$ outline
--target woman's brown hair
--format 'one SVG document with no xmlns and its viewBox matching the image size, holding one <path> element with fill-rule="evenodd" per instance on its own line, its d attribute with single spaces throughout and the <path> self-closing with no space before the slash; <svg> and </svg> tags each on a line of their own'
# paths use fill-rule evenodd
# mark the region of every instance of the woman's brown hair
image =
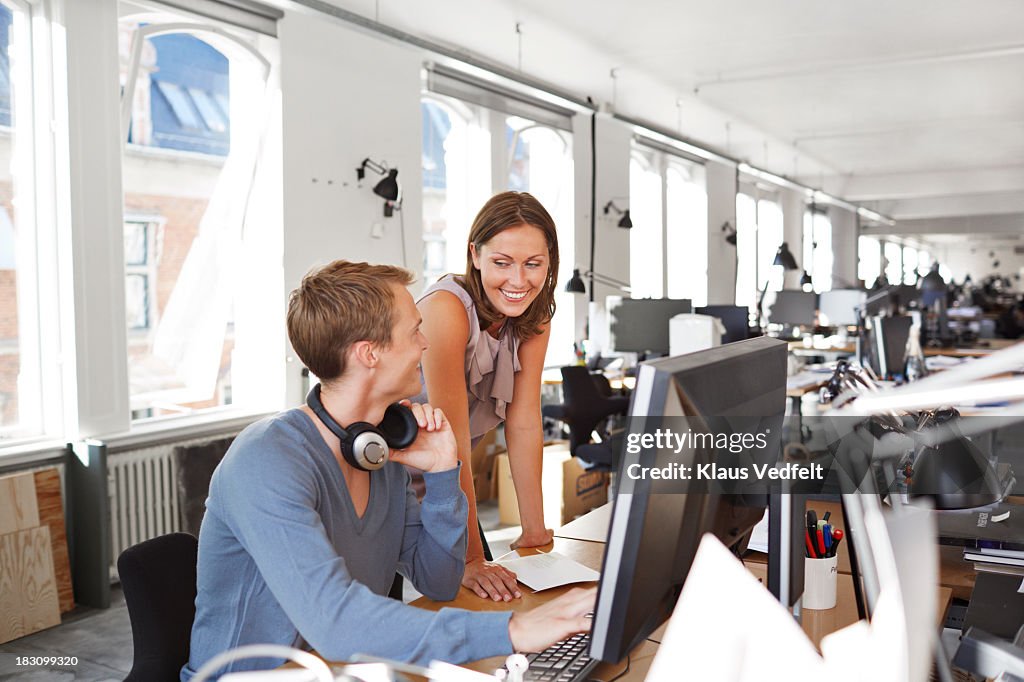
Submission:
<svg viewBox="0 0 1024 682">
<path fill-rule="evenodd" d="M 528 193 L 511 191 L 498 194 L 486 202 L 475 218 L 470 231 L 467 247 L 467 265 L 462 285 L 470 294 L 474 301 L 481 328 L 486 329 L 505 317 L 494 308 L 483 289 L 480 271 L 474 266 L 471 245 L 479 252 L 480 248 L 503 231 L 526 224 L 537 228 L 545 235 L 548 251 L 548 274 L 542 291 L 522 315 L 509 319 L 508 323 L 516 337 L 523 340 L 540 333 L 542 325 L 550 321 L 556 310 L 555 291 L 559 261 L 556 227 L 550 215 L 537 199 Z"/>
</svg>

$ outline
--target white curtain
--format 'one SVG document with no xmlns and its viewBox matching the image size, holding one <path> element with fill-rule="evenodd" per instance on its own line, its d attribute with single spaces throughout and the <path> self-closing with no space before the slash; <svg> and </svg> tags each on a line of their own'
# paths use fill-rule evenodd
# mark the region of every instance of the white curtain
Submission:
<svg viewBox="0 0 1024 682">
<path fill-rule="evenodd" d="M 243 228 L 250 207 L 257 165 L 269 120 L 271 94 L 264 66 L 251 59 L 232 59 L 229 73 L 231 100 L 231 136 L 230 151 L 170 298 L 155 331 L 152 354 L 173 368 L 176 377 L 194 399 L 204 399 L 212 394 L 216 386 L 227 325 L 230 319 L 236 286 L 240 281 L 239 265 L 243 248 Z"/>
</svg>

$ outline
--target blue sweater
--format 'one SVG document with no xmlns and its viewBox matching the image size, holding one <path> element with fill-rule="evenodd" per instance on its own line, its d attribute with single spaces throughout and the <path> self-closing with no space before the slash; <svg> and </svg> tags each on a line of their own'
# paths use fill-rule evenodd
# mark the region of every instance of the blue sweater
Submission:
<svg viewBox="0 0 1024 682">
<path fill-rule="evenodd" d="M 199 540 L 198 588 L 189 662 L 182 670 L 181 681 L 190 680 L 202 664 L 220 652 L 246 644 L 269 643 L 311 647 L 327 660 L 347 660 L 358 652 L 421 664 L 436 660 L 458 663 L 512 652 L 508 631 L 509 612 L 474 612 L 448 608 L 431 613 L 386 597 L 397 569 L 423 594 L 435 600 L 450 600 L 457 594 L 465 566 L 467 502 L 459 487 L 459 469 L 425 475 L 426 495 L 420 504 L 408 484 L 408 473 L 394 462 L 370 474 L 369 502 L 362 518 L 357 516 L 337 461 L 312 421 L 300 410 L 294 409 L 252 424 L 237 437 L 213 476 Z M 232 664 L 231 671 L 270 667 L 283 662 L 251 659 Z"/>
</svg>

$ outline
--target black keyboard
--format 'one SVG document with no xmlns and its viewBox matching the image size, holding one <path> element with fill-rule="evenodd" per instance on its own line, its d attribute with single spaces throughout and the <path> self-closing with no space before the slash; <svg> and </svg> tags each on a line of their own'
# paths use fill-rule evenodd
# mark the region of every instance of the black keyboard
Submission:
<svg viewBox="0 0 1024 682">
<path fill-rule="evenodd" d="M 579 634 L 553 645 L 541 652 L 527 655 L 529 666 L 523 680 L 546 682 L 581 682 L 587 679 L 591 671 L 598 665 L 599 661 L 590 658 L 588 654 L 590 643 L 589 634 Z"/>
</svg>

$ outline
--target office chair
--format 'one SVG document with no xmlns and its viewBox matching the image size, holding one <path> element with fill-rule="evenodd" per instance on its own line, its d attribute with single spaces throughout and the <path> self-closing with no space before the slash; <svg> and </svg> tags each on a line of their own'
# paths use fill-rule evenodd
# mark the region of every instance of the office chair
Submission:
<svg viewBox="0 0 1024 682">
<path fill-rule="evenodd" d="M 563 421 L 569 429 L 569 447 L 572 454 L 603 469 L 612 468 L 611 447 L 605 443 L 591 444 L 591 435 L 600 423 L 612 415 L 626 413 L 629 403 L 629 397 L 612 395 L 611 387 L 606 377 L 593 374 L 584 366 L 566 366 L 561 368 L 564 403 L 542 406 L 542 416 Z"/>
<path fill-rule="evenodd" d="M 178 682 L 182 665 L 188 662 L 191 632 L 195 611 L 198 541 L 194 536 L 184 533 L 173 533 L 142 542 L 127 549 L 119 556 L 117 565 L 131 624 L 134 648 L 133 667 L 124 682 Z"/>
</svg>

